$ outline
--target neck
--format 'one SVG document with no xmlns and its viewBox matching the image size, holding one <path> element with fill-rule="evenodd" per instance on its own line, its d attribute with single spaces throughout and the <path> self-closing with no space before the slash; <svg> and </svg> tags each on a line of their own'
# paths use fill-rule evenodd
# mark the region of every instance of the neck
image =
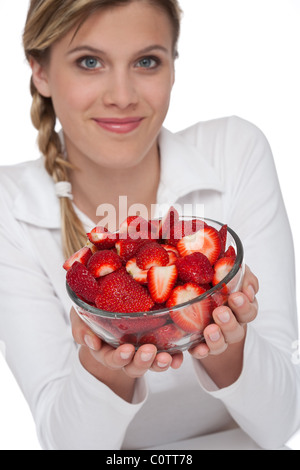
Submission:
<svg viewBox="0 0 300 470">
<path fill-rule="evenodd" d="M 151 205 L 156 203 L 156 198 L 160 176 L 160 161 L 158 148 L 156 146 L 154 151 L 152 152 L 136 165 L 130 168 L 116 170 L 106 167 L 102 167 L 91 161 L 82 165 L 72 159 L 79 170 L 72 170 L 70 173 L 70 181 L 72 185 L 75 205 L 92 220 L 95 224 L 100 223 L 103 216 L 107 222 L 107 208 L 113 206 L 114 210 L 113 217 L 114 221 L 110 220 L 109 225 L 118 229 L 119 223 L 127 217 L 128 213 L 124 213 L 126 208 L 128 209 L 135 204 L 142 205 L 151 217 Z M 122 195 L 122 207 L 118 206 Z"/>
</svg>

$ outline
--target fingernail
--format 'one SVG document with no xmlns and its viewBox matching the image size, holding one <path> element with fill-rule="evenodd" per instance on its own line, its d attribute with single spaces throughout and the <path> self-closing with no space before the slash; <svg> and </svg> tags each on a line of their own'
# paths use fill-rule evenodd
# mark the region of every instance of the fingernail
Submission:
<svg viewBox="0 0 300 470">
<path fill-rule="evenodd" d="M 244 299 L 242 295 L 237 295 L 233 297 L 233 303 L 234 303 L 236 307 L 241 307 L 244 303 Z"/>
<path fill-rule="evenodd" d="M 221 336 L 219 331 L 215 331 L 214 333 L 209 334 L 209 337 L 211 341 L 215 342 L 219 340 Z"/>
<path fill-rule="evenodd" d="M 164 368 L 168 366 L 170 364 L 168 363 L 157 362 L 157 366 L 161 368 Z"/>
<path fill-rule="evenodd" d="M 84 336 L 84 339 L 85 343 L 90 349 L 95 350 L 96 350 L 96 348 L 94 344 L 94 342 L 91 336 L 87 334 L 87 335 Z"/>
<path fill-rule="evenodd" d="M 219 320 L 223 323 L 228 323 L 230 320 L 230 312 L 229 314 L 228 310 L 223 310 L 225 311 L 221 311 L 218 315 Z"/>
<path fill-rule="evenodd" d="M 130 352 L 121 352 L 120 355 L 121 359 L 125 360 L 129 359 L 132 353 Z"/>
<path fill-rule="evenodd" d="M 251 286 L 253 285 L 249 285 L 247 289 L 247 290 L 249 297 L 250 301 L 253 302 L 255 298 L 255 292 L 253 287 Z"/>
<path fill-rule="evenodd" d="M 143 352 L 141 354 L 141 359 L 143 362 L 147 362 L 151 360 L 153 357 L 153 353 L 149 353 Z"/>
</svg>

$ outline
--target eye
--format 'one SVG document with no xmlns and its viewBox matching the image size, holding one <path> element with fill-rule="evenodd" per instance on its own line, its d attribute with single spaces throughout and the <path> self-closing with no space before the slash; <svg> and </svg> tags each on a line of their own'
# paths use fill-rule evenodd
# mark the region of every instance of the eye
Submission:
<svg viewBox="0 0 300 470">
<path fill-rule="evenodd" d="M 137 62 L 137 67 L 140 68 L 148 69 L 152 69 L 156 68 L 159 64 L 160 62 L 158 58 L 152 57 L 144 57 Z"/>
<path fill-rule="evenodd" d="M 86 57 L 79 59 L 78 62 L 81 67 L 85 69 L 94 70 L 102 67 L 102 65 L 99 60 L 93 57 Z"/>
</svg>

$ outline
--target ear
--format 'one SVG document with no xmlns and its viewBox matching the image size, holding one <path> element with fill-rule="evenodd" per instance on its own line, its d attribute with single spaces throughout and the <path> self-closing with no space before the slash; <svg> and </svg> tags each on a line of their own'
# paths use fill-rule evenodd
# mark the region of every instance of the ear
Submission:
<svg viewBox="0 0 300 470">
<path fill-rule="evenodd" d="M 32 70 L 32 76 L 33 82 L 39 93 L 43 96 L 48 98 L 51 97 L 51 93 L 48 78 L 47 73 L 44 67 L 34 59 L 32 57 L 29 62 Z"/>
</svg>

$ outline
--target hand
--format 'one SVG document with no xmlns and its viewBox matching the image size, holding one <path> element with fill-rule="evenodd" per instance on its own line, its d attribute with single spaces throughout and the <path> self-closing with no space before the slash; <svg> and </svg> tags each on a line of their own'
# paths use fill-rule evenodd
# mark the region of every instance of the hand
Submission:
<svg viewBox="0 0 300 470">
<path fill-rule="evenodd" d="M 157 353 L 157 349 L 154 345 L 148 344 L 142 345 L 136 352 L 133 345 L 129 344 L 124 344 L 115 349 L 103 341 L 91 331 L 87 325 L 80 319 L 73 308 L 70 315 L 71 319 L 73 337 L 78 344 L 82 346 L 85 350 L 81 355 L 81 359 L 85 368 L 95 376 L 102 380 L 103 372 L 103 367 L 109 370 L 122 372 L 131 378 L 137 378 L 142 376 L 150 369 L 157 372 L 161 372 L 165 371 L 170 367 L 177 369 L 181 366 L 183 359 L 182 352 L 172 356 L 165 352 Z"/>
<path fill-rule="evenodd" d="M 259 289 L 258 279 L 251 271 L 248 266 L 245 266 L 245 273 L 242 286 L 241 291 L 230 295 L 228 301 L 228 306 L 222 306 L 215 309 L 213 313 L 214 324 L 208 325 L 204 331 L 205 342 L 198 345 L 190 350 L 191 355 L 198 359 L 203 359 L 209 356 L 218 356 L 225 352 L 230 345 L 239 343 L 243 344 L 246 334 L 247 324 L 251 322 L 256 318 L 258 310 L 258 305 L 255 297 Z"/>
</svg>

